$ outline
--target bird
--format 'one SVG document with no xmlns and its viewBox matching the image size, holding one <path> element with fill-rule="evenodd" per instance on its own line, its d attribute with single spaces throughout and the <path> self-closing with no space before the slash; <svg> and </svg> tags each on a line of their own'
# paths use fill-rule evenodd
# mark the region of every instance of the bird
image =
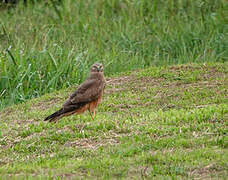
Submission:
<svg viewBox="0 0 228 180">
<path fill-rule="evenodd" d="M 104 75 L 104 68 L 102 64 L 100 63 L 96 63 L 91 66 L 90 73 L 89 77 L 77 88 L 65 102 L 59 110 L 45 118 L 44 121 L 55 122 L 55 123 L 60 119 L 65 116 L 68 116 L 74 114 L 79 114 L 84 112 L 87 110 L 89 111 L 90 115 L 93 120 L 95 119 L 95 109 L 100 102 L 105 89 L 106 83 Z"/>
</svg>

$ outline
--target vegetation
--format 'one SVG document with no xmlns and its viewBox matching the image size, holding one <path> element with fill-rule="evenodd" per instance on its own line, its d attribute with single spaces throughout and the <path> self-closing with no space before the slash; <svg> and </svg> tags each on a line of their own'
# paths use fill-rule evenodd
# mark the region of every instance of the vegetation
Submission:
<svg viewBox="0 0 228 180">
<path fill-rule="evenodd" d="M 47 123 L 43 121 L 45 117 L 59 108 L 74 88 L 70 88 L 45 95 L 22 104 L 9 107 L 0 112 L 0 179 L 60 179 L 64 178 L 71 179 L 116 179 L 120 178 L 127 179 L 228 179 L 228 135 L 228 106 L 227 102 L 228 64 L 209 63 L 200 65 L 195 64 L 161 67 L 151 67 L 144 70 L 138 70 L 131 73 L 125 73 L 120 76 L 108 78 L 108 83 L 103 100 L 97 111 L 95 122 L 91 119 L 89 113 L 62 118 L 57 124 Z"/>
<path fill-rule="evenodd" d="M 227 61 L 228 54 L 227 49 L 228 40 L 227 33 L 227 19 L 226 12 L 227 4 L 226 0 L 185 0 L 181 1 L 165 0 L 155 0 L 151 1 L 145 0 L 92 0 L 63 0 L 61 1 L 42 1 L 38 3 L 28 3 L 25 7 L 22 0 L 15 8 L 10 8 L 6 10 L 1 9 L 0 20 L 0 107 L 24 101 L 33 97 L 39 96 L 43 94 L 67 87 L 75 83 L 79 83 L 85 79 L 90 65 L 96 61 L 102 62 L 105 66 L 105 72 L 107 76 L 119 72 L 127 71 L 154 65 L 180 64 L 190 62 L 223 62 Z"/>
</svg>

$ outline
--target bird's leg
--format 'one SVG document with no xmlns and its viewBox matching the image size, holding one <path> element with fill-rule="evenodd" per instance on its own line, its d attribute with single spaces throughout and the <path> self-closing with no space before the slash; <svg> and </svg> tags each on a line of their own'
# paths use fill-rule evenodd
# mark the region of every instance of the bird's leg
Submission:
<svg viewBox="0 0 228 180">
<path fill-rule="evenodd" d="M 94 120 L 96 120 L 95 110 L 94 108 L 93 113 Z"/>
<path fill-rule="evenodd" d="M 92 114 L 91 110 L 89 110 L 91 118 L 94 120 Z"/>
<path fill-rule="evenodd" d="M 95 120 L 95 110 L 90 110 L 92 109 L 89 110 L 91 118 L 94 120 Z"/>
</svg>

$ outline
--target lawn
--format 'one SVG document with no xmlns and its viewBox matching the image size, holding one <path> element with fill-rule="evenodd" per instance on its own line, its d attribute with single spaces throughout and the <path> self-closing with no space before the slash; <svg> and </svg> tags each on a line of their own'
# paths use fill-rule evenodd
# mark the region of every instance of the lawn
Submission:
<svg viewBox="0 0 228 180">
<path fill-rule="evenodd" d="M 28 2 L 27 7 L 20 3 L 14 8 L 4 9 L 0 7 L 0 109 L 13 104 L 22 102 L 58 90 L 69 87 L 76 83 L 81 83 L 86 77 L 90 65 L 96 62 L 100 62 L 104 64 L 107 75 L 113 75 L 120 72 L 124 72 L 147 67 L 153 65 L 160 66 L 174 64 L 213 62 L 225 62 L 228 60 L 227 11 L 228 4 L 226 0 L 128 0 L 56 0 L 46 1 L 38 1 L 34 4 Z"/>
<path fill-rule="evenodd" d="M 228 63 L 206 63 L 198 64 L 190 63 L 183 65 L 176 65 L 155 67 L 151 66 L 145 69 L 139 69 L 107 77 L 107 85 L 103 99 L 97 110 L 96 120 L 92 120 L 88 112 L 77 116 L 65 117 L 55 124 L 42 121 L 45 117 L 59 108 L 75 87 L 71 87 L 36 98 L 21 104 L 11 106 L 4 109 L 0 112 L 0 179 L 60 179 L 64 178 L 69 179 L 179 179 L 228 179 L 228 173 L 228 91 Z"/>
</svg>

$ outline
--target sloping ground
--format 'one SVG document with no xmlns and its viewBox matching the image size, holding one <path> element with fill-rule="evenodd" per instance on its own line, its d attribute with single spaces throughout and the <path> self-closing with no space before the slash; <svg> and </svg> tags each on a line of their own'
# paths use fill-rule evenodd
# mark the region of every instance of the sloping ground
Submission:
<svg viewBox="0 0 228 180">
<path fill-rule="evenodd" d="M 228 179 L 228 135 L 228 64 L 190 64 L 186 65 L 162 67 L 154 67 L 125 74 L 118 77 L 107 78 L 108 85 L 102 102 L 99 106 L 95 122 L 90 118 L 89 113 L 64 118 L 56 124 L 43 122 L 44 117 L 58 109 L 74 88 L 60 91 L 50 94 L 23 104 L 13 106 L 2 111 L 0 115 L 0 177 L 7 179 L 12 178 L 64 178 L 69 179 L 92 178 L 119 178 L 130 179 L 171 177 L 175 178 L 214 179 Z"/>
</svg>

